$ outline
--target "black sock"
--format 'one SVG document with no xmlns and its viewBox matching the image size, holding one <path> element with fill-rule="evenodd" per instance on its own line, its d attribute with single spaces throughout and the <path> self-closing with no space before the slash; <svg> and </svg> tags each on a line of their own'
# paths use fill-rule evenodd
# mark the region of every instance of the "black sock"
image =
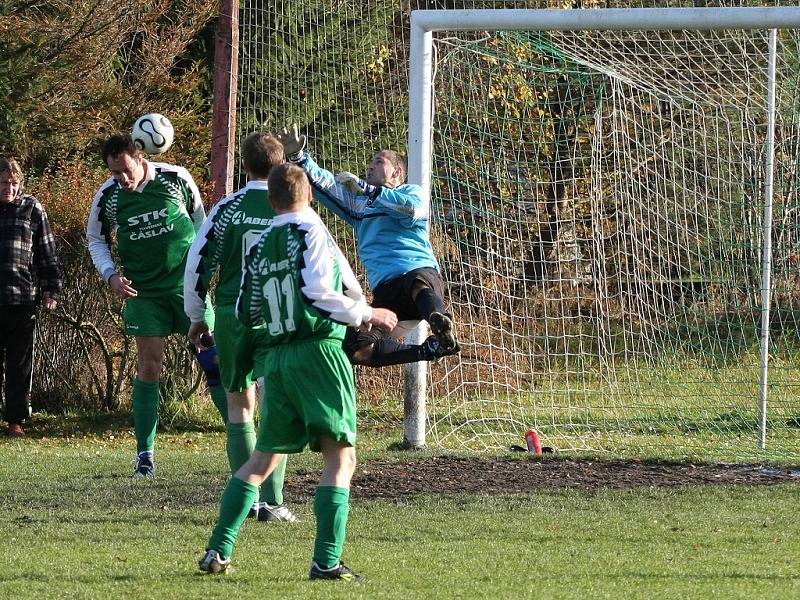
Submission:
<svg viewBox="0 0 800 600">
<path fill-rule="evenodd" d="M 356 363 L 358 364 L 371 367 L 381 367 L 422 361 L 428 359 L 425 353 L 423 345 L 412 345 L 404 344 L 392 339 L 382 339 L 374 343 L 372 354 L 369 360 Z"/>
<path fill-rule="evenodd" d="M 421 317 L 428 322 L 431 313 L 436 312 L 450 315 L 442 298 L 431 288 L 426 287 L 419 291 L 414 300 Z"/>
</svg>

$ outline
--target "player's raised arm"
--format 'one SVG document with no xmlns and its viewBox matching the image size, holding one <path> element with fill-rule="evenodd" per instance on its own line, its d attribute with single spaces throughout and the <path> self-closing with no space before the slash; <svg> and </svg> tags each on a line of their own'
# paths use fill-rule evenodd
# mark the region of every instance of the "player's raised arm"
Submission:
<svg viewBox="0 0 800 600">
<path fill-rule="evenodd" d="M 284 130 L 278 137 L 284 145 L 287 159 L 305 170 L 311 184 L 314 198 L 352 226 L 362 215 L 370 198 L 359 191 L 355 191 L 352 185 L 339 183 L 333 173 L 319 166 L 313 158 L 304 150 L 306 143 L 306 138 L 298 133 L 297 125 L 293 125 Z"/>
</svg>

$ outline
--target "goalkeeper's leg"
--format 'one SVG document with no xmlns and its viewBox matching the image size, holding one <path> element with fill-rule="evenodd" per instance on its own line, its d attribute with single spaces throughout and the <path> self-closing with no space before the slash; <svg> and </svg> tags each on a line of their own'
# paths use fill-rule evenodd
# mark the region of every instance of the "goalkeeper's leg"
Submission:
<svg viewBox="0 0 800 600">
<path fill-rule="evenodd" d="M 455 329 L 452 315 L 444 300 L 444 285 L 440 274 L 435 268 L 423 267 L 409 272 L 402 276 L 381 283 L 374 291 L 373 307 L 387 308 L 394 311 L 400 321 L 425 319 L 430 325 L 442 355 L 454 354 L 460 351 L 455 335 Z"/>
<path fill-rule="evenodd" d="M 343 346 L 347 356 L 353 364 L 368 367 L 385 367 L 426 360 L 433 360 L 437 357 L 432 356 L 424 344 L 415 345 L 402 343 L 389 337 L 379 329 L 375 328 L 365 331 L 359 331 L 353 327 L 348 327 Z"/>
<path fill-rule="evenodd" d="M 444 301 L 441 289 L 441 279 L 437 277 L 439 282 L 433 283 L 429 277 L 416 279 L 410 288 L 411 297 L 418 309 L 421 317 L 429 323 L 432 332 L 445 351 L 458 351 L 458 345 L 455 336 L 452 316 Z"/>
<path fill-rule="evenodd" d="M 406 344 L 392 338 L 375 328 L 368 331 L 359 331 L 351 326 L 346 333 L 343 347 L 352 364 L 371 367 L 380 367 L 424 361 L 433 361 L 454 352 L 445 352 L 433 337 L 427 339 L 423 344 L 415 345 Z"/>
</svg>

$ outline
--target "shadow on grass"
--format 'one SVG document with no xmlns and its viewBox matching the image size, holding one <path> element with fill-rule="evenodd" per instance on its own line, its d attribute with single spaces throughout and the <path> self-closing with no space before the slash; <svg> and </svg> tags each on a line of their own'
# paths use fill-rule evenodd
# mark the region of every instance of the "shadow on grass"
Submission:
<svg viewBox="0 0 800 600">
<path fill-rule="evenodd" d="M 57 415 L 42 413 L 36 413 L 25 423 L 26 437 L 36 438 L 57 437 L 105 437 L 111 434 L 127 432 L 133 433 L 133 420 L 132 413 L 125 411 L 97 412 L 71 413 L 64 415 Z M 158 432 L 216 432 L 225 431 L 221 421 L 204 421 L 184 419 L 173 419 L 167 423 L 160 422 Z"/>
</svg>

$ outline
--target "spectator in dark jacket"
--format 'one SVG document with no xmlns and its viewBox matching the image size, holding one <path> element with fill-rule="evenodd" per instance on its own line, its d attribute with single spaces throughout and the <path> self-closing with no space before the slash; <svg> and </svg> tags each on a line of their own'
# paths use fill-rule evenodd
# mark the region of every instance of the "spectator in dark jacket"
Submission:
<svg viewBox="0 0 800 600">
<path fill-rule="evenodd" d="M 5 418 L 8 423 L 7 435 L 17 437 L 25 435 L 22 425 L 30 413 L 30 395 L 32 376 L 36 306 L 41 301 L 47 310 L 55 309 L 61 290 L 61 276 L 56 253 L 55 241 L 44 208 L 36 198 L 23 193 L 23 172 L 16 160 L 0 157 L 0 370 L 5 372 Z"/>
</svg>

